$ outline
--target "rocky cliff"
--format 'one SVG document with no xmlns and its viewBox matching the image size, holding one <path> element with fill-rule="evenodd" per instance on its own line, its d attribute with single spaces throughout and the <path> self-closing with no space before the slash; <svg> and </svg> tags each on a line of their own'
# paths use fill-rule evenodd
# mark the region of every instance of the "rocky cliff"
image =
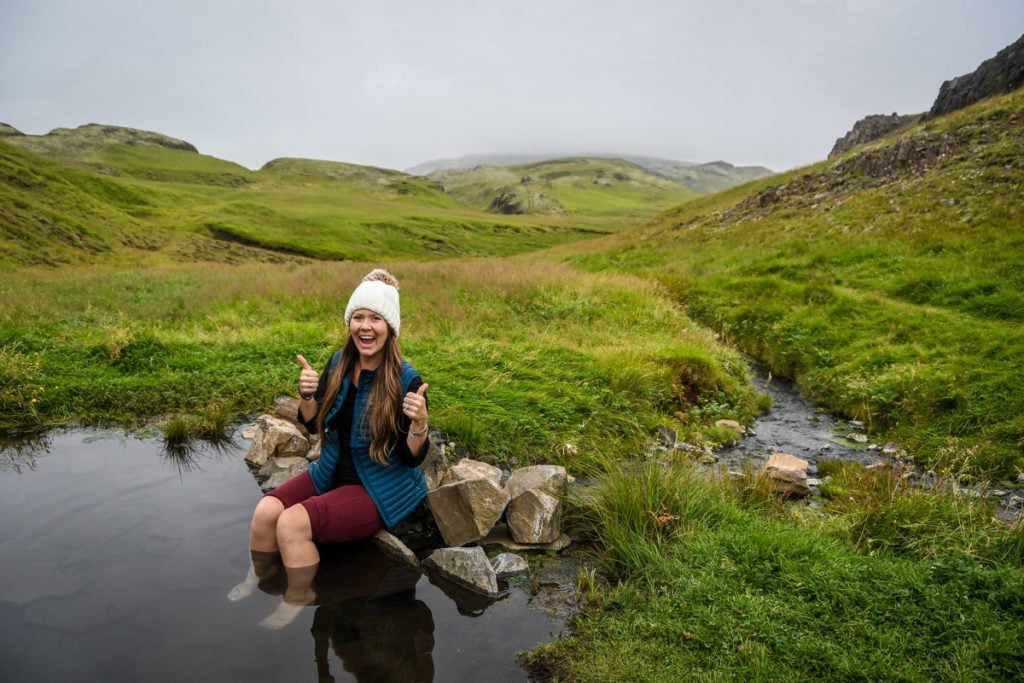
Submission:
<svg viewBox="0 0 1024 683">
<path fill-rule="evenodd" d="M 925 118 L 933 118 L 965 107 L 988 97 L 1010 92 L 1024 86 L 1024 34 L 1017 41 L 999 52 L 994 57 L 983 62 L 974 72 L 957 77 L 942 84 L 937 98 Z"/>
<path fill-rule="evenodd" d="M 869 115 L 856 122 L 851 130 L 837 140 L 829 155 L 829 159 L 860 145 L 875 140 L 902 129 L 921 119 L 922 114 L 910 115 L 900 115 L 894 112 L 890 115 Z"/>
<path fill-rule="evenodd" d="M 985 61 L 972 73 L 957 77 L 942 84 L 938 95 L 931 109 L 923 114 L 909 115 L 870 115 L 856 122 L 851 130 L 837 140 L 829 155 L 829 159 L 857 146 L 880 138 L 906 128 L 919 121 L 933 118 L 963 108 L 988 97 L 1011 92 L 1024 86 L 1024 35 L 1017 41 L 999 52 L 992 58 Z"/>
</svg>

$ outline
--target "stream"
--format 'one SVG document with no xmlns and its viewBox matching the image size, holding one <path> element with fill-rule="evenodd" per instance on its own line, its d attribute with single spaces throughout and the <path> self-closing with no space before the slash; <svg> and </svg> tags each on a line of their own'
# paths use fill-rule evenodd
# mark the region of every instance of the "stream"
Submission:
<svg viewBox="0 0 1024 683">
<path fill-rule="evenodd" d="M 52 434 L 38 442 L 0 450 L 0 513 L 4 521 L 0 558 L 0 681 L 232 681 L 370 680 L 523 681 L 528 675 L 516 662 L 516 654 L 559 636 L 563 623 L 535 605 L 527 585 L 509 585 L 498 600 L 467 601 L 446 586 L 437 586 L 416 569 L 390 561 L 369 544 L 339 546 L 325 552 L 314 583 L 317 601 L 281 619 L 281 572 L 272 572 L 251 591 L 236 591 L 234 602 L 226 597 L 245 577 L 251 561 L 247 545 L 250 514 L 261 493 L 238 448 L 218 450 L 210 446 L 169 454 L 160 441 L 126 437 L 118 432 L 76 430 Z"/>
</svg>

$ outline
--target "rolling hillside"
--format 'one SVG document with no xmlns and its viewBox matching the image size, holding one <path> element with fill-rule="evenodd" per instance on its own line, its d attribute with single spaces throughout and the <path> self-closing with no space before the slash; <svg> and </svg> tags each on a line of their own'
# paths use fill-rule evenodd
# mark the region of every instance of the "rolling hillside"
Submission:
<svg viewBox="0 0 1024 683">
<path fill-rule="evenodd" d="M 658 278 L 696 317 L 745 350 L 768 363 L 775 373 L 795 377 L 808 394 L 847 416 L 866 421 L 877 438 L 898 438 L 914 457 L 935 467 L 963 465 L 1009 475 L 1024 463 L 1024 91 L 1018 91 L 921 124 L 827 162 L 757 182 L 669 210 L 637 230 L 554 251 L 568 262 L 594 270 L 623 270 Z"/>
<path fill-rule="evenodd" d="M 574 158 L 594 158 L 623 161 L 637 166 L 655 175 L 681 183 L 699 194 L 710 194 L 773 174 L 770 169 L 758 166 L 736 166 L 724 161 L 715 161 L 707 163 L 696 163 L 648 156 L 601 153 L 592 153 L 571 155 Z M 540 154 L 531 155 L 501 154 L 474 154 L 457 158 L 432 160 L 408 169 L 408 173 L 415 175 L 429 175 L 440 171 L 473 169 L 479 166 L 522 166 L 569 157 L 570 155 Z"/>
<path fill-rule="evenodd" d="M 604 216 L 643 217 L 696 196 L 695 192 L 684 185 L 653 174 L 636 165 L 620 160 L 597 158 L 567 158 L 510 166 L 480 166 L 469 169 L 453 169 L 434 172 L 428 176 L 467 207 L 495 213 L 514 214 L 558 214 Z"/>
<path fill-rule="evenodd" d="M 278 158 L 256 171 L 197 152 L 188 142 L 145 131 L 92 124 L 74 129 L 58 129 L 45 136 L 25 136 L 7 125 L 0 136 L 0 244 L 4 247 L 0 262 L 12 266 L 107 261 L 158 261 L 277 262 L 301 259 L 353 260 L 390 258 L 432 259 L 450 257 L 511 255 L 612 232 L 629 227 L 615 212 L 540 216 L 495 215 L 463 206 L 434 181 L 390 170 L 328 161 Z M 595 195 L 608 194 L 607 205 L 615 207 L 621 200 L 613 187 L 601 186 Z"/>
</svg>

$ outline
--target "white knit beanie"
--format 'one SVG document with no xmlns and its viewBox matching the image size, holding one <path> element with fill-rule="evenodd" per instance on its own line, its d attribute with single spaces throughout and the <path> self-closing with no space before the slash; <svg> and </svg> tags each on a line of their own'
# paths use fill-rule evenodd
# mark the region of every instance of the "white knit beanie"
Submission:
<svg viewBox="0 0 1024 683">
<path fill-rule="evenodd" d="M 347 327 L 352 315 L 356 310 L 367 309 L 381 315 L 390 326 L 397 338 L 400 331 L 400 313 L 399 296 L 396 279 L 389 273 L 382 269 L 376 269 L 368 274 L 352 293 L 347 305 L 344 318 Z"/>
</svg>

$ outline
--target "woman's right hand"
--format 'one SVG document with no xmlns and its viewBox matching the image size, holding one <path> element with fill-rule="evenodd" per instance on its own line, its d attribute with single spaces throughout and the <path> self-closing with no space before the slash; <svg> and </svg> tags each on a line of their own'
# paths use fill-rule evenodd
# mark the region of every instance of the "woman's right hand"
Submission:
<svg viewBox="0 0 1024 683">
<path fill-rule="evenodd" d="M 307 360 L 300 354 L 295 357 L 302 366 L 299 378 L 298 387 L 299 396 L 306 399 L 312 398 L 318 388 L 319 380 L 319 375 L 309 364 Z"/>
</svg>

